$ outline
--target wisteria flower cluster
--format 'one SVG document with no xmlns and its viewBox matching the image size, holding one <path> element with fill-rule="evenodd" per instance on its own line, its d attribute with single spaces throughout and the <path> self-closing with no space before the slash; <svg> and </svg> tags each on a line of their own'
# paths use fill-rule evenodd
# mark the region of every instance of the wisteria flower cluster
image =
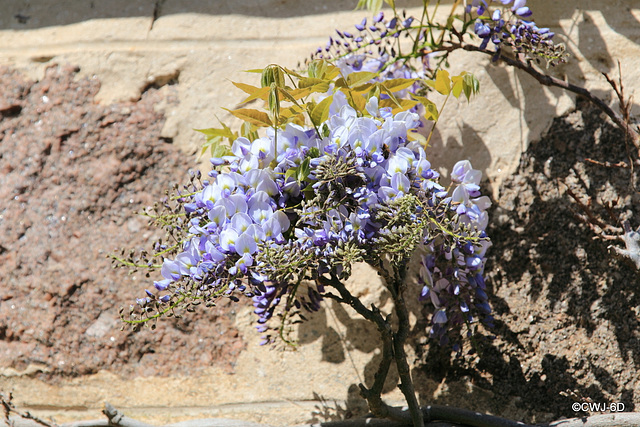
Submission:
<svg viewBox="0 0 640 427">
<path fill-rule="evenodd" d="M 479 48 L 486 49 L 490 41 L 494 46 L 496 53 L 494 58 L 498 58 L 503 47 L 508 46 L 517 54 L 522 54 L 527 59 L 535 59 L 542 58 L 547 61 L 547 66 L 553 66 L 566 61 L 567 56 L 564 44 L 557 44 L 553 42 L 554 33 L 547 28 L 539 28 L 534 21 L 525 19 L 530 17 L 533 13 L 526 4 L 526 0 L 498 0 L 502 7 L 490 10 L 492 0 L 474 0 L 467 8 L 468 13 L 474 12 L 477 16 L 474 27 L 474 31 L 482 40 Z"/>
<path fill-rule="evenodd" d="M 390 60 L 395 61 L 396 51 L 392 45 L 392 40 L 397 39 L 410 28 L 415 18 L 405 15 L 402 21 L 395 17 L 388 21 L 385 18 L 384 14 L 381 10 L 372 18 L 370 24 L 365 17 L 360 23 L 355 25 L 355 32 L 336 30 L 336 35 L 330 37 L 325 47 L 319 47 L 311 56 L 311 60 L 316 59 L 334 60 L 355 54 L 361 55 L 350 57 L 354 71 L 360 71 L 363 66 L 370 71 L 378 71 Z M 365 58 L 365 54 L 378 59 L 364 64 L 361 60 Z"/>
<path fill-rule="evenodd" d="M 422 297 L 430 296 L 436 310 L 433 331 L 442 337 L 444 330 L 455 331 L 457 326 L 488 315 L 482 277 L 484 254 L 489 242 L 484 232 L 487 222 L 488 198 L 479 196 L 479 175 L 466 161 L 458 164 L 452 176 L 454 184 L 450 192 L 438 182 L 439 174 L 431 167 L 423 147 L 413 135 L 420 122 L 418 115 L 409 111 L 392 114 L 391 107 L 379 107 L 380 98 L 370 97 L 362 115 L 349 104 L 345 93 L 338 91 L 333 95 L 327 120 L 312 128 L 289 123 L 282 129 L 268 128 L 265 136 L 252 139 L 240 137 L 234 141 L 228 154 L 211 160 L 214 168 L 198 189 L 178 198 L 187 218 L 188 232 L 182 246 L 174 257 L 164 259 L 161 270 L 162 277 L 138 304 L 142 318 L 163 307 L 173 307 L 188 299 L 210 302 L 221 296 L 243 295 L 252 298 L 258 320 L 258 330 L 265 333 L 265 344 L 278 335 L 284 337 L 282 322 L 304 309 L 317 310 L 326 290 L 316 278 L 325 274 L 342 279 L 349 277 L 354 262 L 366 262 L 380 270 L 384 260 L 404 267 L 418 245 L 425 251 Z M 268 322 L 277 313 L 282 323 L 277 328 L 269 327 Z"/>
</svg>

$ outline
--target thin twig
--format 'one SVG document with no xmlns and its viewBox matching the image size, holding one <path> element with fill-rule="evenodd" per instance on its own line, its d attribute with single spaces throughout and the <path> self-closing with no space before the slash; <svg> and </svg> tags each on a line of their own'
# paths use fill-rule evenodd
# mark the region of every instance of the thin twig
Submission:
<svg viewBox="0 0 640 427">
<path fill-rule="evenodd" d="M 5 420 L 10 427 L 15 425 L 14 421 L 10 417 L 11 413 L 13 413 L 19 417 L 23 419 L 31 420 L 43 426 L 48 427 L 58 427 L 56 423 L 42 419 L 32 415 L 27 411 L 22 412 L 17 409 L 12 402 L 13 396 L 10 392 L 8 397 L 1 393 L 0 394 L 0 404 L 2 404 L 4 410 Z"/>
<path fill-rule="evenodd" d="M 622 168 L 626 169 L 630 167 L 626 162 L 622 161 L 616 163 L 612 163 L 608 161 L 603 162 L 593 159 L 589 158 L 585 158 L 584 161 L 589 163 L 596 164 L 596 165 L 608 168 Z M 638 163 L 637 161 L 633 163 Z"/>
</svg>

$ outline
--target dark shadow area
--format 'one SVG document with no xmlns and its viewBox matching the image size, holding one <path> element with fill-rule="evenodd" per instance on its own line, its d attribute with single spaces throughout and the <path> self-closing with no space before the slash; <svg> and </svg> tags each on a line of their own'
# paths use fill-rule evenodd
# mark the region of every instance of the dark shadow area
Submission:
<svg viewBox="0 0 640 427">
<path fill-rule="evenodd" d="M 167 15 L 183 13 L 193 13 L 209 15 L 240 15 L 280 19 L 302 16 L 327 14 L 354 10 L 358 0 L 334 0 L 312 1 L 288 0 L 134 0 L 130 1 L 118 0 L 105 1 L 93 0 L 67 0 L 52 2 L 48 0 L 6 0 L 3 4 L 3 16 L 0 16 L 0 29 L 15 29 L 20 30 L 72 24 L 93 19 L 148 17 L 154 20 Z M 418 0 L 396 1 L 399 8 L 421 6 L 422 2 Z"/>
<path fill-rule="evenodd" d="M 335 301 L 325 301 L 327 308 L 323 307 L 318 312 L 311 314 L 308 321 L 300 324 L 298 330 L 298 339 L 300 344 L 306 344 L 322 339 L 322 360 L 331 363 L 353 363 L 349 353 L 355 350 L 372 355 L 370 361 L 364 366 L 352 366 L 367 387 L 371 387 L 374 381 L 374 377 L 382 358 L 381 353 L 382 347 L 379 333 L 375 325 L 364 319 L 357 317 L 352 318 L 343 305 Z M 340 420 L 364 416 L 368 411 L 367 403 L 360 395 L 358 384 L 349 385 L 345 401 L 339 402 L 327 400 L 322 396 L 314 392 L 314 399 L 319 402 L 308 421 L 314 423 Z M 398 382 L 398 374 L 394 365 L 390 370 L 382 393 L 393 391 Z M 329 325 L 330 319 L 340 325 L 340 332 Z M 382 305 L 388 296 L 386 290 L 381 297 Z"/>
<path fill-rule="evenodd" d="M 496 327 L 479 337 L 476 346 L 459 358 L 449 357 L 448 351 L 434 346 L 418 347 L 423 365 L 418 369 L 420 382 L 417 386 L 422 404 L 434 403 L 449 404 L 496 414 L 526 422 L 542 422 L 585 414 L 573 412 L 572 402 L 623 402 L 627 411 L 633 411 L 640 401 L 635 385 L 640 378 L 640 324 L 638 317 L 640 275 L 631 262 L 615 256 L 609 246 L 623 243 L 598 239 L 582 218 L 592 217 L 614 226 L 628 218 L 635 229 L 639 224 L 640 198 L 637 191 L 638 179 L 629 169 L 602 166 L 589 161 L 628 162 L 632 147 L 626 147 L 623 134 L 590 105 L 579 101 L 576 110 L 554 120 L 552 127 L 540 140 L 532 143 L 524 155 L 518 171 L 501 186 L 499 200 L 494 202 L 488 232 L 493 242 L 486 268 L 491 301 L 496 318 Z M 612 208 L 606 208 L 614 199 L 618 203 Z M 570 194 L 582 202 L 582 208 Z"/>
<path fill-rule="evenodd" d="M 516 173 L 504 182 L 490 212 L 489 234 L 493 242 L 486 268 L 490 299 L 496 319 L 494 330 L 481 332 L 458 358 L 425 338 L 429 327 L 429 309 L 409 296 L 419 293 L 414 265 L 408 279 L 407 298 L 409 309 L 417 320 L 409 337 L 419 360 L 413 375 L 421 405 L 442 404 L 494 414 L 521 421 L 536 423 L 589 414 L 573 411 L 573 402 L 624 403 L 626 411 L 634 411 L 640 402 L 636 384 L 640 384 L 640 322 L 638 318 L 640 274 L 630 262 L 615 256 L 609 246 L 619 242 L 594 238 L 594 232 L 583 219 L 590 216 L 615 226 L 626 218 L 637 228 L 640 205 L 637 175 L 624 168 L 607 167 L 593 162 L 628 162 L 632 147 L 626 147 L 623 133 L 588 103 L 579 100 L 575 110 L 554 120 L 550 129 L 541 139 L 530 144 Z M 345 326 L 346 348 L 355 348 L 374 354 L 379 348 L 377 331 L 366 322 L 350 319 L 338 304 L 331 304 L 337 320 Z M 369 383 L 379 361 L 374 357 L 364 370 L 365 383 Z M 396 375 L 388 383 L 385 391 L 391 391 L 397 382 Z M 323 339 L 334 343 L 333 331 L 327 330 Z M 607 208 L 614 199 L 617 205 Z"/>
</svg>

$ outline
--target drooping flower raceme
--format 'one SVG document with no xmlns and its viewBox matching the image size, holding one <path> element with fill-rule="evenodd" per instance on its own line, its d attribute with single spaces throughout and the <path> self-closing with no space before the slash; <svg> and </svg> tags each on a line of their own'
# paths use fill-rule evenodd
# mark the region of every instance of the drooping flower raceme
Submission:
<svg viewBox="0 0 640 427">
<path fill-rule="evenodd" d="M 524 55 L 528 59 L 544 58 L 548 65 L 555 65 L 566 61 L 565 45 L 553 43 L 554 33 L 547 28 L 539 28 L 534 21 L 528 19 L 533 13 L 526 4 L 526 0 L 500 0 L 496 2 L 489 0 L 474 0 L 467 8 L 467 13 L 474 12 L 477 16 L 474 26 L 474 31 L 482 40 L 480 48 L 485 50 L 490 42 L 495 46 L 496 54 L 494 58 L 498 58 L 503 46 L 511 47 L 515 53 Z M 492 3 L 499 3 L 499 8 L 491 9 Z"/>
<path fill-rule="evenodd" d="M 378 109 L 378 98 L 372 97 L 367 104 L 365 115 L 358 114 L 343 97 L 334 96 L 329 117 L 317 130 L 290 123 L 283 129 L 268 129 L 265 136 L 254 139 L 238 138 L 232 145 L 231 154 L 211 160 L 215 168 L 200 188 L 180 199 L 188 220 L 187 238 L 175 256 L 164 260 L 161 271 L 162 279 L 155 282 L 155 289 L 138 301 L 143 316 L 157 306 L 173 307 L 186 300 L 212 302 L 218 297 L 243 295 L 252 298 L 258 320 L 258 330 L 265 333 L 265 343 L 274 338 L 269 322 L 275 316 L 281 321 L 301 310 L 318 310 L 325 290 L 319 281 L 303 280 L 329 274 L 344 280 L 350 275 L 353 263 L 365 261 L 378 269 L 382 259 L 405 263 L 418 246 L 424 253 L 422 280 L 424 287 L 420 298 L 429 299 L 435 306 L 432 333 L 444 338 L 444 330 L 457 332 L 462 324 L 489 316 L 483 279 L 484 253 L 489 244 L 486 234 L 488 198 L 479 195 L 479 172 L 472 169 L 468 162 L 459 163 L 451 174 L 454 182 L 449 192 L 438 181 L 439 175 L 432 167 L 422 146 L 412 138 L 412 133 L 419 125 L 419 116 L 409 110 L 393 115 L 386 109 Z"/>
</svg>

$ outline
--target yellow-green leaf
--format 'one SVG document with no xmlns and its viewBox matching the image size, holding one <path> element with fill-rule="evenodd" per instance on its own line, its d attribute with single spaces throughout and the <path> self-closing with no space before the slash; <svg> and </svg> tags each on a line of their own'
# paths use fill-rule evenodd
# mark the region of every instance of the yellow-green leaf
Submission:
<svg viewBox="0 0 640 427">
<path fill-rule="evenodd" d="M 354 91 L 358 93 L 363 93 L 371 90 L 372 87 L 378 84 L 379 83 L 367 83 L 363 84 L 356 87 L 350 88 Z"/>
<path fill-rule="evenodd" d="M 377 13 L 382 7 L 382 0 L 359 0 L 358 5 L 357 3 L 356 9 L 363 9 L 365 8 L 374 13 Z"/>
<path fill-rule="evenodd" d="M 414 95 L 412 95 L 413 99 L 417 100 L 424 106 L 426 111 L 424 117 L 428 120 L 437 120 L 439 116 L 439 112 L 435 103 L 425 97 Z"/>
<path fill-rule="evenodd" d="M 226 138 L 233 139 L 235 136 L 228 127 L 221 129 L 216 128 L 198 129 L 194 129 L 195 131 L 203 133 L 207 138 L 208 140 L 217 137 L 222 137 Z"/>
<path fill-rule="evenodd" d="M 416 131 L 411 131 L 407 133 L 408 140 L 411 141 L 415 141 L 419 142 L 422 146 L 426 146 L 427 141 L 425 136 L 420 133 Z"/>
<path fill-rule="evenodd" d="M 308 72 L 309 77 L 314 78 L 325 80 L 332 80 L 339 75 L 340 71 L 338 68 L 321 59 L 312 61 L 309 65 Z"/>
<path fill-rule="evenodd" d="M 298 83 L 298 87 L 300 88 L 304 88 L 313 86 L 317 84 L 325 83 L 325 80 L 319 78 L 313 77 L 308 77 L 304 78 L 301 78 Z"/>
<path fill-rule="evenodd" d="M 304 78 L 299 80 L 298 84 L 298 88 L 301 89 L 310 88 L 312 93 L 324 93 L 328 91 L 330 82 L 322 79 L 312 78 Z"/>
<path fill-rule="evenodd" d="M 225 109 L 235 116 L 245 121 L 261 127 L 272 126 L 272 123 L 267 113 L 258 110 L 252 109 L 243 109 L 231 110 Z"/>
<path fill-rule="evenodd" d="M 392 92 L 397 92 L 407 88 L 414 84 L 418 79 L 406 79 L 400 78 L 398 79 L 393 79 L 387 80 L 381 83 L 387 89 Z"/>
<path fill-rule="evenodd" d="M 425 111 L 426 109 L 425 115 L 424 115 L 427 120 L 430 120 L 437 121 L 439 117 L 439 112 L 436 105 L 432 101 L 428 101 L 428 102 L 425 106 Z"/>
<path fill-rule="evenodd" d="M 454 76 L 451 78 L 452 82 L 452 88 L 451 92 L 456 98 L 460 98 L 459 97 L 462 92 L 464 84 L 463 83 L 463 75 L 459 75 L 461 76 Z"/>
<path fill-rule="evenodd" d="M 240 130 L 240 135 L 252 141 L 258 138 L 258 134 L 256 130 L 257 129 L 255 125 L 254 125 L 249 122 L 243 122 L 243 123 Z"/>
<path fill-rule="evenodd" d="M 401 105 L 400 104 L 398 100 L 392 91 L 388 90 L 385 86 L 380 86 L 381 90 L 381 92 L 384 92 L 395 105 L 395 106 L 392 105 L 388 105 L 391 106 L 393 107 Z"/>
<path fill-rule="evenodd" d="M 340 73 L 340 69 L 338 67 L 331 65 L 329 65 L 326 72 L 325 73 L 324 78 L 328 80 L 332 80 L 336 78 Z"/>
<path fill-rule="evenodd" d="M 337 79 L 335 83 L 335 87 L 338 88 L 344 88 L 348 87 L 348 85 L 345 79 L 341 77 L 342 78 Z"/>
<path fill-rule="evenodd" d="M 220 158 L 224 156 L 232 155 L 233 154 L 229 147 L 225 145 L 218 141 L 217 143 L 211 145 L 210 149 L 211 151 L 211 157 L 214 158 Z"/>
<path fill-rule="evenodd" d="M 306 88 L 288 90 L 280 88 L 280 93 L 291 102 L 295 103 L 299 99 L 307 96 L 312 93 L 313 89 L 311 86 Z"/>
<path fill-rule="evenodd" d="M 210 157 L 215 158 L 220 158 L 224 156 L 231 155 L 232 153 L 230 149 L 226 144 L 222 144 L 222 136 L 215 136 L 210 139 L 204 144 L 200 154 L 201 157 L 207 152 L 205 151 L 210 150 Z"/>
<path fill-rule="evenodd" d="M 371 98 L 372 97 L 380 98 L 380 89 L 379 85 L 373 85 L 367 95 L 367 100 Z"/>
<path fill-rule="evenodd" d="M 451 90 L 451 82 L 448 71 L 444 70 L 438 70 L 436 75 L 435 88 L 438 92 L 444 95 L 448 95 Z"/>
<path fill-rule="evenodd" d="M 303 76 L 302 76 L 296 72 L 287 68 L 283 68 L 286 73 L 291 76 L 293 76 L 299 79 L 303 78 Z"/>
<path fill-rule="evenodd" d="M 300 107 L 296 105 L 293 105 L 290 107 L 285 108 L 280 111 L 281 116 L 285 117 L 289 117 L 302 113 L 303 111 Z"/>
<path fill-rule="evenodd" d="M 371 80 L 377 76 L 377 73 L 363 71 L 363 72 L 352 73 L 348 75 L 346 81 L 349 87 L 356 87 L 369 82 Z"/>
<path fill-rule="evenodd" d="M 314 125 L 318 126 L 328 118 L 330 106 L 333 99 L 333 94 L 324 99 L 314 107 L 310 114 L 311 119 Z"/>
<path fill-rule="evenodd" d="M 269 89 L 268 87 L 258 88 L 254 86 L 242 83 L 232 82 L 232 84 L 242 90 L 246 93 L 251 95 L 242 101 L 243 104 L 259 98 L 259 99 L 266 100 L 268 95 Z"/>
<path fill-rule="evenodd" d="M 392 107 L 392 114 L 396 114 L 400 112 L 408 110 L 412 108 L 419 103 L 415 100 L 401 99 L 397 100 L 396 99 L 397 103 L 390 99 L 385 99 L 380 101 L 379 106 L 380 108 L 385 107 Z"/>
<path fill-rule="evenodd" d="M 365 111 L 366 107 L 366 101 L 364 97 L 356 92 L 345 88 L 340 90 L 342 90 L 345 94 L 347 96 L 347 100 L 352 107 L 357 111 L 361 112 Z"/>
<path fill-rule="evenodd" d="M 248 84 L 237 82 L 233 82 L 232 80 L 232 84 L 242 90 L 246 93 L 250 95 L 252 95 L 261 89 L 259 88 Z"/>
<path fill-rule="evenodd" d="M 326 93 L 329 89 L 329 84 L 328 82 L 324 82 L 322 83 L 316 84 L 311 87 L 312 94 L 313 93 Z"/>
</svg>

